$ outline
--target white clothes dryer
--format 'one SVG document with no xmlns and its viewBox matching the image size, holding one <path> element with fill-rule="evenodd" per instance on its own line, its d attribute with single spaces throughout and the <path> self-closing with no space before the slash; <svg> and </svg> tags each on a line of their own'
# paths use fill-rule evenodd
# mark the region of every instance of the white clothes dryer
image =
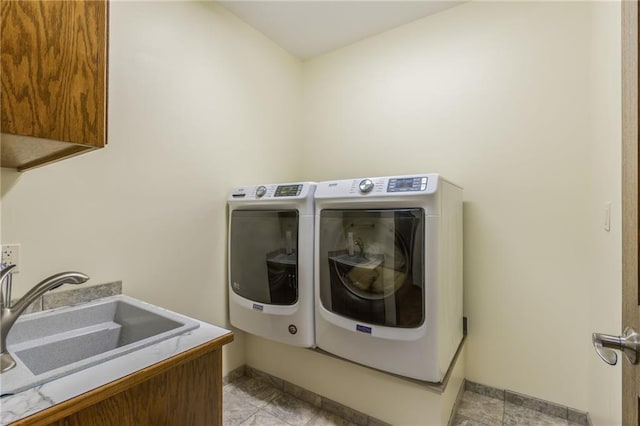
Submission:
<svg viewBox="0 0 640 426">
<path fill-rule="evenodd" d="M 316 184 L 311 182 L 248 186 L 234 189 L 229 196 L 229 240 L 228 251 L 229 273 L 229 308 L 231 324 L 240 329 L 265 338 L 287 344 L 303 347 L 313 347 L 315 342 L 314 335 L 313 279 L 314 195 Z"/>
<path fill-rule="evenodd" d="M 321 349 L 357 363 L 411 378 L 436 383 L 442 381 L 463 338 L 462 281 L 462 189 L 436 174 L 350 179 L 318 183 L 315 196 L 316 212 L 315 265 L 316 344 Z"/>
</svg>

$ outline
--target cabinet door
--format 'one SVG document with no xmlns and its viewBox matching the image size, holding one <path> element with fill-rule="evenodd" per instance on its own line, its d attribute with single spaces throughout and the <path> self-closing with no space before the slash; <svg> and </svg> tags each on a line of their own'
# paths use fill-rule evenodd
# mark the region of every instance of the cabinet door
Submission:
<svg viewBox="0 0 640 426">
<path fill-rule="evenodd" d="M 106 142 L 106 111 L 108 3 L 104 1 L 46 1 L 19 0 L 2 2 L 1 56 L 2 74 L 1 112 L 2 148 L 2 165 L 21 168 L 32 163 L 36 165 L 78 153 L 84 150 L 104 146 Z"/>
</svg>

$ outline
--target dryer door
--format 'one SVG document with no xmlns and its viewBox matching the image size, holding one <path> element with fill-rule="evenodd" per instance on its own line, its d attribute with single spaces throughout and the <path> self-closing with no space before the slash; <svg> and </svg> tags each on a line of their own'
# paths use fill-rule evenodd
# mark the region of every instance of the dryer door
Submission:
<svg viewBox="0 0 640 426">
<path fill-rule="evenodd" d="M 424 321 L 424 209 L 382 209 L 378 210 L 321 210 L 320 215 L 319 247 L 320 287 L 320 298 L 323 307 L 332 312 L 357 321 L 391 327 L 418 328 Z"/>
<path fill-rule="evenodd" d="M 297 302 L 298 296 L 297 264 L 298 260 L 298 221 L 299 215 L 297 210 L 234 210 L 231 212 L 229 253 L 230 259 L 230 281 L 232 290 L 237 294 L 249 300 L 265 304 L 282 305 L 292 305 Z"/>
</svg>

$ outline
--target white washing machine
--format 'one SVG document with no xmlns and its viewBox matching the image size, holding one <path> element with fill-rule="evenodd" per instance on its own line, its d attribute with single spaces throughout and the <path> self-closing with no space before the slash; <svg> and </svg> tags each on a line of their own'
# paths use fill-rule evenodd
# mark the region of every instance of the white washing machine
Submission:
<svg viewBox="0 0 640 426">
<path fill-rule="evenodd" d="M 314 334 L 313 279 L 314 196 L 316 186 L 314 182 L 259 185 L 237 188 L 232 191 L 228 200 L 229 208 L 229 307 L 231 324 L 240 329 L 265 338 L 287 344 L 303 347 L 314 347 Z"/>
<path fill-rule="evenodd" d="M 374 368 L 419 380 L 437 383 L 442 381 L 463 338 L 462 281 L 462 189 L 436 174 L 421 174 L 406 176 L 349 179 L 319 183 L 315 194 L 316 214 L 315 268 L 316 296 L 316 343 L 319 348 L 343 358 Z"/>
</svg>

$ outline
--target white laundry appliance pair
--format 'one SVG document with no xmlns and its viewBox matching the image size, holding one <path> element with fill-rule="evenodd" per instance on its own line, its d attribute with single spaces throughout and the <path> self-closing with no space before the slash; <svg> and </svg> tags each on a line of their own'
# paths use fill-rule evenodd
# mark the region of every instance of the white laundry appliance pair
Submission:
<svg viewBox="0 0 640 426">
<path fill-rule="evenodd" d="M 317 347 L 338 356 L 369 367 L 428 382 L 442 382 L 462 339 L 462 190 L 435 173 L 419 175 L 352 179 L 323 182 L 316 184 L 310 182 L 237 188 L 230 196 L 229 260 L 230 274 L 229 286 L 231 323 L 238 328 L 269 339 L 298 346 Z"/>
</svg>

